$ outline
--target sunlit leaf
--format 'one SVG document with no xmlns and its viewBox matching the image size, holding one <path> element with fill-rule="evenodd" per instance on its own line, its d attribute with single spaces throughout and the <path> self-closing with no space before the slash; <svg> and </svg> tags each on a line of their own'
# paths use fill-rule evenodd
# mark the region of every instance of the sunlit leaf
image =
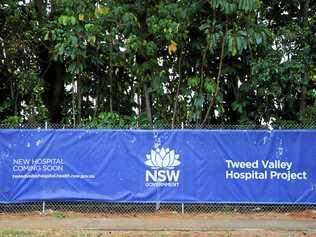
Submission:
<svg viewBox="0 0 316 237">
<path fill-rule="evenodd" d="M 168 51 L 169 55 L 171 55 L 175 53 L 176 53 L 177 49 L 177 43 L 173 41 L 171 41 L 171 42 L 168 46 Z"/>
<path fill-rule="evenodd" d="M 79 14 L 79 18 L 78 16 L 79 21 L 84 21 L 85 17 L 84 14 Z"/>
</svg>

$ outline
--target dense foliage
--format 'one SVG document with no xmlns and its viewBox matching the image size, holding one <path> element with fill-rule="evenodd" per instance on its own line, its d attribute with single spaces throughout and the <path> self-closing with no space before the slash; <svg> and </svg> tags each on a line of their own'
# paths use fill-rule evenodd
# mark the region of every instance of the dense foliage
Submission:
<svg viewBox="0 0 316 237">
<path fill-rule="evenodd" d="M 316 121 L 316 2 L 309 0 L 128 0 L 32 0 L 28 1 L 0 0 L 0 123 L 41 123 L 48 121 L 55 123 L 77 124 L 86 123 L 105 126 L 126 124 L 163 122 L 173 125 L 181 123 L 190 124 L 261 124 L 265 122 L 281 123 L 286 122 L 299 123 Z"/>
</svg>

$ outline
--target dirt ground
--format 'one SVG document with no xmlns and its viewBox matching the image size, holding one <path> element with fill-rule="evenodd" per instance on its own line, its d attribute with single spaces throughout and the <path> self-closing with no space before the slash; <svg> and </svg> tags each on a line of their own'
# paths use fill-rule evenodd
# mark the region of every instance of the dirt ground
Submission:
<svg viewBox="0 0 316 237">
<path fill-rule="evenodd" d="M 69 212 L 64 212 L 47 210 L 47 213 L 43 214 L 39 212 L 11 214 L 5 213 L 0 214 L 0 237 L 18 237 L 22 236 L 31 237 L 55 237 L 60 236 L 78 237 L 128 236 L 131 237 L 141 236 L 146 237 L 158 237 L 162 236 L 181 237 L 205 237 L 214 236 L 233 237 L 253 236 L 260 237 L 264 236 L 279 237 L 292 236 L 290 237 L 312 236 L 316 236 L 316 211 L 310 210 L 300 212 L 266 213 L 268 212 L 256 213 L 230 213 L 188 214 L 190 213 L 182 214 L 165 211 L 148 214 L 121 215 L 113 214 L 88 214 Z"/>
<path fill-rule="evenodd" d="M 10 230 L 2 231 L 0 229 L 0 237 L 315 237 L 316 233 L 301 231 L 296 232 L 280 231 L 245 230 L 241 231 L 207 231 L 203 232 L 199 231 L 189 231 L 185 232 L 181 231 L 153 231 L 123 231 L 110 231 L 84 232 L 80 231 L 76 232 L 72 231 L 65 232 L 61 231 L 47 232 L 49 231 L 34 231 L 30 232 L 24 231 L 14 231 Z"/>
</svg>

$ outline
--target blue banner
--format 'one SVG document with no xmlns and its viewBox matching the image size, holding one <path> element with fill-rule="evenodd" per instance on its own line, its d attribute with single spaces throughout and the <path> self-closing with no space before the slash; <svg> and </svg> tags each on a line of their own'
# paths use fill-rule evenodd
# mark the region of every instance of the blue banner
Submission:
<svg viewBox="0 0 316 237">
<path fill-rule="evenodd" d="M 14 203 L 44 200 L 93 200 L 111 202 L 149 202 L 216 203 L 299 204 L 316 204 L 316 130 L 155 130 L 91 130 L 75 129 L 45 130 L 1 129 L 0 134 L 0 203 Z"/>
</svg>

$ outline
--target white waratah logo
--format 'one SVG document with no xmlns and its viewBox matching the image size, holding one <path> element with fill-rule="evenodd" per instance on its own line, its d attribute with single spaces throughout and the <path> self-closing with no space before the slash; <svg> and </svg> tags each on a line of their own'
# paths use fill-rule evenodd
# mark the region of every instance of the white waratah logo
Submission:
<svg viewBox="0 0 316 237">
<path fill-rule="evenodd" d="M 150 154 L 146 154 L 146 158 L 145 163 L 150 169 L 145 170 L 145 187 L 179 187 L 180 170 L 175 167 L 179 166 L 181 163 L 179 160 L 180 157 L 179 154 L 176 154 L 175 150 L 171 150 L 168 148 L 158 148 L 151 150 Z"/>
<path fill-rule="evenodd" d="M 175 153 L 175 150 L 173 150 L 162 148 L 161 149 L 157 148 L 156 150 L 151 150 L 150 154 L 148 154 L 146 155 L 147 161 L 146 159 L 145 164 L 153 169 L 159 169 L 163 168 L 168 169 L 175 169 L 173 168 L 181 164 L 181 162 L 179 160 L 179 155 Z"/>
</svg>

